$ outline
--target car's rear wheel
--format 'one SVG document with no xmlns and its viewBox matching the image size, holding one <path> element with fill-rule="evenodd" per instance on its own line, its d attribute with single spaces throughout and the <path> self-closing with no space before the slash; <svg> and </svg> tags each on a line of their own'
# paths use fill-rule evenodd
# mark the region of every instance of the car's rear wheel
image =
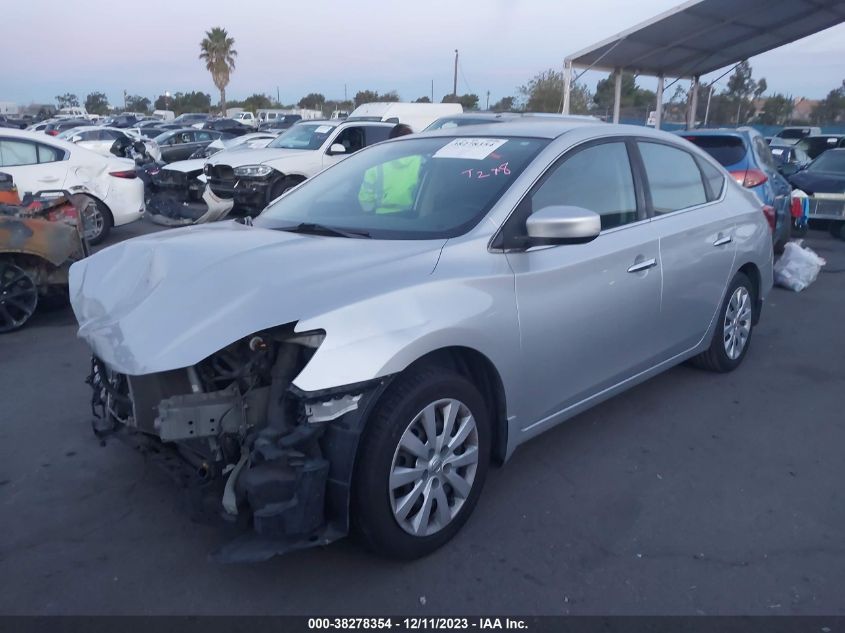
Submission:
<svg viewBox="0 0 845 633">
<path fill-rule="evenodd" d="M 793 219 L 790 215 L 784 222 L 784 226 L 783 235 L 774 243 L 773 248 L 774 253 L 779 255 L 784 252 L 786 243 L 788 243 L 796 229 L 793 226 Z"/>
<path fill-rule="evenodd" d="M 32 277 L 20 267 L 10 262 L 0 260 L 0 333 L 10 332 L 22 328 L 35 312 L 38 302 L 38 288 Z"/>
<path fill-rule="evenodd" d="M 831 221 L 829 228 L 829 233 L 834 237 L 845 241 L 845 222 L 839 221 Z"/>
<path fill-rule="evenodd" d="M 411 559 L 429 554 L 450 540 L 467 520 L 475 505 L 482 489 L 490 459 L 491 436 L 490 421 L 486 405 L 477 388 L 463 376 L 443 368 L 427 367 L 400 376 L 383 396 L 367 426 L 358 455 L 353 494 L 353 517 L 358 533 L 369 548 L 383 555 L 395 558 Z"/>
<path fill-rule="evenodd" d="M 107 207 L 100 201 L 92 197 L 85 194 L 76 194 L 72 197 L 72 201 L 83 219 L 84 236 L 89 244 L 94 245 L 101 243 L 107 238 L 111 229 L 113 222 L 111 214 Z"/>
<path fill-rule="evenodd" d="M 693 358 L 693 363 L 702 368 L 719 372 L 728 372 L 737 368 L 741 363 L 749 348 L 753 327 L 753 320 L 756 295 L 754 286 L 744 273 L 739 272 L 733 279 L 723 302 L 710 346 L 706 351 Z"/>
</svg>

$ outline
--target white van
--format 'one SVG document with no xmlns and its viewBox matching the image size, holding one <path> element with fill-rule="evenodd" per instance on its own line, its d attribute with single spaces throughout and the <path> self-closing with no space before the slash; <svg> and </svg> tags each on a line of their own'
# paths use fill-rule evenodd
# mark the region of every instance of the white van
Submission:
<svg viewBox="0 0 845 633">
<path fill-rule="evenodd" d="M 73 107 L 69 106 L 61 108 L 55 116 L 56 119 L 68 118 L 91 119 L 85 107 Z"/>
<path fill-rule="evenodd" d="M 401 123 L 407 125 L 415 132 L 419 132 L 439 118 L 463 113 L 463 107 L 459 104 L 443 103 L 439 104 L 427 103 L 387 102 L 374 102 L 361 105 L 351 112 L 346 121 L 380 121 Z"/>
<path fill-rule="evenodd" d="M 251 111 L 241 111 L 229 115 L 233 120 L 237 121 L 242 124 L 247 126 L 257 128 L 258 126 L 258 121 L 254 115 Z"/>
</svg>

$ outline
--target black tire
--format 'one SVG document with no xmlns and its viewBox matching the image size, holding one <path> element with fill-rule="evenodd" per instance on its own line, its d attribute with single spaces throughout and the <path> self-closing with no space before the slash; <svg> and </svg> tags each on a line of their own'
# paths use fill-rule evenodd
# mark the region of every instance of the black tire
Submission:
<svg viewBox="0 0 845 633">
<path fill-rule="evenodd" d="M 38 289 L 36 283 L 26 271 L 9 261 L 0 260 L 0 333 L 6 333 L 14 331 L 23 327 L 33 315 L 38 305 Z"/>
<path fill-rule="evenodd" d="M 387 557 L 402 559 L 414 559 L 430 554 L 451 539 L 465 523 L 476 504 L 485 480 L 490 461 L 491 441 L 491 425 L 489 412 L 483 398 L 476 387 L 462 375 L 440 367 L 430 366 L 412 370 L 397 378 L 381 398 L 367 424 L 357 456 L 352 495 L 353 503 L 352 519 L 357 535 L 370 550 Z M 454 399 L 466 406 L 476 421 L 478 459 L 471 487 L 453 518 L 437 531 L 427 536 L 412 535 L 401 527 L 393 512 L 389 479 L 394 458 L 403 434 L 415 418 L 430 404 L 446 398 Z M 445 480 L 446 475 L 441 475 L 443 482 L 443 494 L 455 495 Z M 436 515 L 432 508 L 430 516 Z"/>
<path fill-rule="evenodd" d="M 692 363 L 697 367 L 711 371 L 725 373 L 732 371 L 741 364 L 750 346 L 753 333 L 754 312 L 756 308 L 756 291 L 750 280 L 744 273 L 738 272 L 732 280 L 720 309 L 712 339 L 708 349 L 692 359 Z M 725 333 L 726 314 L 733 296 L 741 286 L 747 292 L 751 306 L 751 313 L 748 317 L 748 333 L 744 344 L 736 358 L 731 358 L 726 350 Z"/>
<path fill-rule="evenodd" d="M 845 240 L 845 222 L 839 221 L 831 221 L 829 227 L 829 231 L 832 236 L 836 238 L 841 240 Z"/>
<path fill-rule="evenodd" d="M 270 196 L 268 200 L 268 204 L 295 186 L 302 182 L 302 180 L 294 177 L 284 177 L 273 185 Z"/>
</svg>

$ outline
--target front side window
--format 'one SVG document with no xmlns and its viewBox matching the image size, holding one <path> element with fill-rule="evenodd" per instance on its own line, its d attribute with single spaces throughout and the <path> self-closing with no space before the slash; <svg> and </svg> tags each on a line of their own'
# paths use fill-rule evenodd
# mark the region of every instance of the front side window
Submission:
<svg viewBox="0 0 845 633">
<path fill-rule="evenodd" d="M 28 142 L 9 139 L 0 139 L 0 166 L 4 167 L 30 165 L 38 163 L 37 148 L 36 144 Z"/>
<path fill-rule="evenodd" d="M 811 163 L 807 170 L 815 172 L 829 172 L 845 174 L 845 151 L 837 150 L 829 150 L 823 153 Z"/>
<path fill-rule="evenodd" d="M 653 210 L 659 215 L 688 208 L 708 202 L 701 173 L 692 155 L 685 151 L 668 145 L 648 142 L 639 142 L 638 146 L 641 154 L 651 195 Z"/>
<path fill-rule="evenodd" d="M 361 127 L 348 127 L 340 132 L 332 144 L 340 144 L 344 146 L 347 154 L 357 152 L 365 146 L 364 135 L 364 129 Z"/>
<path fill-rule="evenodd" d="M 546 139 L 453 137 L 409 138 L 377 145 L 355 154 L 289 192 L 267 208 L 255 221 L 256 225 L 273 229 L 294 230 L 301 225 L 318 225 L 378 239 L 432 239 L 453 237 L 463 234 L 478 223 L 547 143 Z"/>
<path fill-rule="evenodd" d="M 601 215 L 602 230 L 634 222 L 638 219 L 635 189 L 628 153 L 624 142 L 614 141 L 588 147 L 566 157 L 551 170 L 531 196 L 531 213 L 548 206 L 566 205 L 584 208 Z"/>
</svg>

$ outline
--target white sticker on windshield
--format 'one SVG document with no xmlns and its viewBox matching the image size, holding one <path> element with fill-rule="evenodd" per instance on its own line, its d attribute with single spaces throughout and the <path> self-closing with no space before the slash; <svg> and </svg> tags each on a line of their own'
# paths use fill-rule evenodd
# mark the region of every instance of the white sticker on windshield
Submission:
<svg viewBox="0 0 845 633">
<path fill-rule="evenodd" d="M 325 134 L 331 131 L 333 126 L 323 125 L 316 128 L 315 133 L 320 134 Z"/>
<path fill-rule="evenodd" d="M 476 160 L 482 160 L 486 158 L 498 148 L 507 142 L 507 139 L 484 138 L 457 138 L 445 145 L 434 154 L 432 158 L 454 158 Z"/>
</svg>

